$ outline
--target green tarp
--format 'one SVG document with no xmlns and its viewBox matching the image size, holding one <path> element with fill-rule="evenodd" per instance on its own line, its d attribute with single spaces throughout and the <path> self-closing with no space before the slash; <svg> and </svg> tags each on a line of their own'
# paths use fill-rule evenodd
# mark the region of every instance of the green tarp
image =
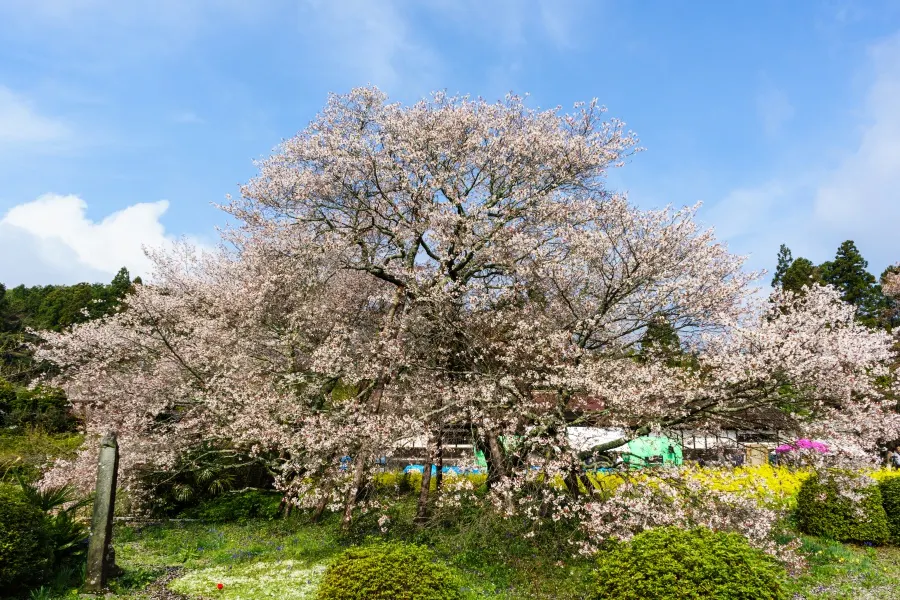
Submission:
<svg viewBox="0 0 900 600">
<path fill-rule="evenodd" d="M 622 459 L 630 466 L 640 467 L 650 464 L 668 464 L 681 465 L 683 461 L 681 444 L 665 436 L 643 436 L 630 441 L 622 454 Z"/>
</svg>

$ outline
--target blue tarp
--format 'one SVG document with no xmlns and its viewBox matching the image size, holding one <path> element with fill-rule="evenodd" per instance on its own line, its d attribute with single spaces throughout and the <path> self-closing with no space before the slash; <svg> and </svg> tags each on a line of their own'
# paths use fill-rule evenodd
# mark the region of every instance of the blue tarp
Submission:
<svg viewBox="0 0 900 600">
<path fill-rule="evenodd" d="M 465 473 L 480 473 L 479 469 L 464 470 L 455 466 L 446 466 L 442 468 L 442 473 L 446 474 L 461 475 Z M 409 465 L 403 469 L 403 473 L 424 473 L 424 465 Z M 435 465 L 432 465 L 431 470 L 432 477 L 436 475 L 437 470 Z"/>
</svg>

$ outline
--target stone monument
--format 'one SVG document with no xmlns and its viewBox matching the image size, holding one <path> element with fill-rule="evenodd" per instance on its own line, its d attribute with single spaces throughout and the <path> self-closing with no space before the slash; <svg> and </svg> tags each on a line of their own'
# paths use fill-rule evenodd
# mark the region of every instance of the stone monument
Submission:
<svg viewBox="0 0 900 600">
<path fill-rule="evenodd" d="M 87 561 L 87 568 L 84 591 L 94 593 L 101 592 L 105 587 L 108 579 L 115 567 L 113 550 L 111 544 L 113 515 L 115 500 L 119 454 L 115 432 L 108 432 L 101 440 L 100 447 L 96 488 Z"/>
</svg>

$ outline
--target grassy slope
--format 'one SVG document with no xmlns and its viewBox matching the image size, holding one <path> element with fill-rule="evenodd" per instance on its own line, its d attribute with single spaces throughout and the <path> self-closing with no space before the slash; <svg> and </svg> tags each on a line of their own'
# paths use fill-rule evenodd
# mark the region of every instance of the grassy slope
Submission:
<svg viewBox="0 0 900 600">
<path fill-rule="evenodd" d="M 293 520 L 206 525 L 197 523 L 147 527 L 140 531 L 119 527 L 116 540 L 117 556 L 127 574 L 117 582 L 118 598 L 140 599 L 148 597 L 141 589 L 167 567 L 177 566 L 184 570 L 169 586 L 191 598 L 300 600 L 314 597 L 315 585 L 326 565 L 349 543 L 365 543 L 365 538 L 341 536 L 334 520 L 316 526 Z M 481 529 L 459 528 L 410 535 L 411 529 L 396 536 L 427 543 L 459 571 L 467 585 L 468 598 L 529 599 L 582 599 L 589 586 L 590 560 L 568 558 L 564 563 L 556 562 L 562 545 L 539 552 L 547 539 L 534 545 L 506 536 L 513 533 L 514 525 L 504 532 L 497 524 L 480 523 Z M 853 547 L 806 537 L 803 550 L 810 555 L 811 569 L 790 585 L 795 600 L 836 599 L 888 600 L 900 597 L 900 549 Z M 224 583 L 224 590 L 216 590 L 216 583 Z"/>
<path fill-rule="evenodd" d="M 809 571 L 793 582 L 793 591 L 799 594 L 798 598 L 830 600 L 892 600 L 900 597 L 900 547 L 871 548 L 846 545 L 804 536 L 803 552 L 809 557 Z"/>
<path fill-rule="evenodd" d="M 38 479 L 42 468 L 51 463 L 57 458 L 74 458 L 83 440 L 83 436 L 79 434 L 47 434 L 37 430 L 27 430 L 23 432 L 0 432 L 0 480 L 15 481 L 15 474 L 30 480 Z"/>
<path fill-rule="evenodd" d="M 126 585 L 141 584 L 168 565 L 184 567 L 184 575 L 169 586 L 191 597 L 204 596 L 231 600 L 265 598 L 289 600 L 313 597 L 316 584 L 325 566 L 349 544 L 365 544 L 378 529 L 364 518 L 350 535 L 341 534 L 335 517 L 313 526 L 298 519 L 212 525 L 195 523 L 147 527 L 140 531 L 119 527 L 116 542 L 117 560 L 127 570 Z M 466 513 L 459 521 L 423 530 L 411 525 L 394 527 L 388 537 L 426 544 L 457 570 L 465 583 L 468 598 L 528 599 L 581 598 L 588 587 L 591 560 L 572 558 L 572 547 L 565 541 L 571 537 L 561 530 L 545 532 L 530 539 L 523 538 L 524 523 L 482 517 L 477 513 Z M 140 592 L 129 592 L 119 586 L 123 598 L 141 598 Z M 412 514 L 404 514 L 396 519 L 396 523 L 409 523 Z M 221 592 L 214 587 L 218 582 L 225 586 Z M 407 503 L 403 509 L 412 510 L 412 503 Z"/>
</svg>

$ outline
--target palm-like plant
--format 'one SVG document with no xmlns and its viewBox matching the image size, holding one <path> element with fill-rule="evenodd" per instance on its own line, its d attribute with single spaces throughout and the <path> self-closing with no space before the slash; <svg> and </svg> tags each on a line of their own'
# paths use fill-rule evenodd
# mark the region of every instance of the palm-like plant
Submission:
<svg viewBox="0 0 900 600">
<path fill-rule="evenodd" d="M 41 489 L 21 478 L 17 478 L 27 501 L 44 512 L 46 516 L 46 530 L 53 549 L 54 564 L 58 566 L 71 560 L 82 557 L 86 552 L 86 544 L 89 534 L 88 527 L 77 518 L 77 510 L 92 503 L 92 497 L 77 498 L 76 489 L 70 485 Z"/>
</svg>

